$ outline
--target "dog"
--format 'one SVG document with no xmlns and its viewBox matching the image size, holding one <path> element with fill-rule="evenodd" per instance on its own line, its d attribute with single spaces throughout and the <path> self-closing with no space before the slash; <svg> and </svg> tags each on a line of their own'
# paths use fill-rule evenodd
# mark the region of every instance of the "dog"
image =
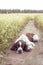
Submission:
<svg viewBox="0 0 43 65">
<path fill-rule="evenodd" d="M 34 42 L 38 42 L 39 40 L 39 36 L 37 34 L 29 33 L 25 33 L 27 34 L 22 34 L 15 42 L 11 49 L 12 50 L 17 51 L 17 53 L 23 53 L 23 51 L 30 51 L 32 49 L 34 49 L 32 48 L 36 45 L 35 44 Z"/>
</svg>

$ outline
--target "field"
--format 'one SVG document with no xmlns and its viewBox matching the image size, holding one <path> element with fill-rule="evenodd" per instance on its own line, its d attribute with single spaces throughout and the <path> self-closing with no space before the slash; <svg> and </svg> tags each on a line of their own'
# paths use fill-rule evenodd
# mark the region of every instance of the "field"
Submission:
<svg viewBox="0 0 43 65">
<path fill-rule="evenodd" d="M 29 15 L 27 14 L 0 14 L 0 51 L 4 51 L 4 48 L 5 50 L 8 44 L 8 41 L 14 38 L 15 39 L 17 35 L 24 26 L 27 22 L 28 24 L 28 20 L 31 18 L 27 16 Z"/>
<path fill-rule="evenodd" d="M 35 18 L 36 26 L 42 30 L 43 32 L 43 14 L 41 15 L 37 15 Z"/>
<path fill-rule="evenodd" d="M 42 29 L 43 29 L 43 14 L 34 14 L 36 13 L 32 14 L 28 14 L 30 13 L 24 14 L 26 13 L 22 14 L 18 13 L 19 14 L 15 13 L 17 14 L 0 14 L 0 51 L 4 51 L 4 49 L 6 49 L 8 45 L 8 41 L 14 39 L 15 39 L 18 34 L 29 21 L 30 19 L 34 19 L 36 22 L 38 27 Z"/>
</svg>

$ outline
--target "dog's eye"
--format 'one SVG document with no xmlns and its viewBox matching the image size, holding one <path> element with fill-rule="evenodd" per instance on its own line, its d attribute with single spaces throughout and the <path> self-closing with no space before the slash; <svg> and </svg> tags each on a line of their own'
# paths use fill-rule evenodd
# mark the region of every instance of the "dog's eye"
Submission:
<svg viewBox="0 0 43 65">
<path fill-rule="evenodd" d="M 24 48 L 24 45 L 21 45 L 22 48 Z"/>
<path fill-rule="evenodd" d="M 20 47 L 19 43 L 18 46 L 19 47 Z"/>
</svg>

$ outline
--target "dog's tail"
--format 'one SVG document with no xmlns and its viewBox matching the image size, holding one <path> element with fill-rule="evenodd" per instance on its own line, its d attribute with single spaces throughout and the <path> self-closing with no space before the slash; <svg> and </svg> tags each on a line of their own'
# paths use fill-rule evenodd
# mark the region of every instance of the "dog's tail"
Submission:
<svg viewBox="0 0 43 65">
<path fill-rule="evenodd" d="M 34 36 L 33 34 L 33 42 L 35 42 L 39 41 L 39 37 L 36 33 Z"/>
</svg>

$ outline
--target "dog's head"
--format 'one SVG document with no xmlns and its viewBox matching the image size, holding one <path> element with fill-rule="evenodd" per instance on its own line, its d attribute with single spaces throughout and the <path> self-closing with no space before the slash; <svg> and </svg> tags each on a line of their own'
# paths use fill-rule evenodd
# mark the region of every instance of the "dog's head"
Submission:
<svg viewBox="0 0 43 65">
<path fill-rule="evenodd" d="M 14 44 L 11 49 L 12 50 L 17 51 L 17 53 L 23 53 L 24 49 L 25 47 L 26 49 L 26 42 L 22 41 L 24 40 L 20 40 Z"/>
</svg>

